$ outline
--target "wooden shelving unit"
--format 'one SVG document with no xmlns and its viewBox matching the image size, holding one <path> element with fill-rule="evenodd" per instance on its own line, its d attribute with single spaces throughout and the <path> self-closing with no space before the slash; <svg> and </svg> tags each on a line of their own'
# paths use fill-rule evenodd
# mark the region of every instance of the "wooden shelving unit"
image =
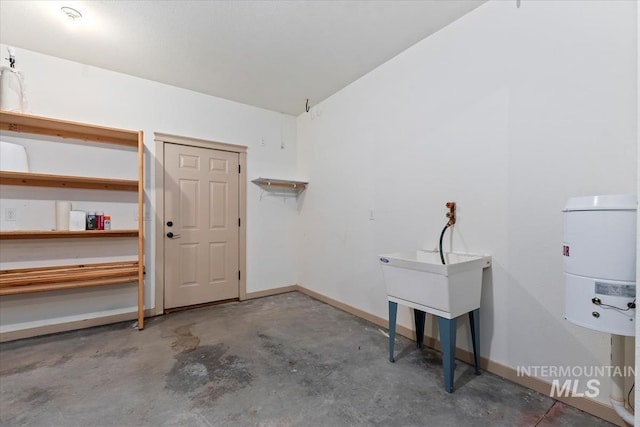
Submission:
<svg viewBox="0 0 640 427">
<path fill-rule="evenodd" d="M 0 270 L 0 296 L 80 288 L 133 282 L 137 282 L 138 290 L 138 329 L 144 329 L 144 242 L 143 221 L 140 219 L 137 230 L 47 231 L 0 231 L 0 240 L 87 238 L 113 238 L 118 237 L 137 238 L 138 248 L 137 260 L 108 263 L 88 264 L 8 270 Z M 0 111 L 0 130 L 35 135 L 43 135 L 76 141 L 84 141 L 138 148 L 138 180 L 113 179 L 98 177 L 72 176 L 32 173 L 0 171 L 0 184 L 26 186 L 119 191 L 132 191 L 138 193 L 138 218 L 143 219 L 143 165 L 144 148 L 142 131 L 130 131 L 67 121 L 12 112 Z"/>
<path fill-rule="evenodd" d="M 251 181 L 265 191 L 274 192 L 284 195 L 292 195 L 297 197 L 300 193 L 306 189 L 308 182 L 297 181 L 265 178 L 258 178 Z"/>
</svg>

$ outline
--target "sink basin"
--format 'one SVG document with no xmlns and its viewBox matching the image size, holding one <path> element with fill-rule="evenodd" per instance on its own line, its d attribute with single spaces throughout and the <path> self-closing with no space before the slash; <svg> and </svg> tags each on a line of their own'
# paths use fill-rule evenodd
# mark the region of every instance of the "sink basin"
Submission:
<svg viewBox="0 0 640 427">
<path fill-rule="evenodd" d="M 382 266 L 385 283 L 389 300 L 426 312 L 449 319 L 454 318 L 480 307 L 480 301 L 482 278 L 482 270 L 491 265 L 491 256 L 456 253 L 444 253 L 446 265 L 442 265 L 438 251 L 417 250 L 415 251 L 380 255 L 379 259 Z"/>
</svg>

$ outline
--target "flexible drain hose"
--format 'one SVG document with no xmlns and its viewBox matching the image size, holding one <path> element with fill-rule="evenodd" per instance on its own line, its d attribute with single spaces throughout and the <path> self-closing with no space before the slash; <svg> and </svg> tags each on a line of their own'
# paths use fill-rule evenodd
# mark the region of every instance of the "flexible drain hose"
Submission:
<svg viewBox="0 0 640 427">
<path fill-rule="evenodd" d="M 439 243 L 439 252 L 441 261 L 443 265 L 446 264 L 444 257 L 443 250 L 443 241 L 444 235 L 447 229 L 450 225 L 448 222 L 443 229 L 440 236 Z"/>
</svg>

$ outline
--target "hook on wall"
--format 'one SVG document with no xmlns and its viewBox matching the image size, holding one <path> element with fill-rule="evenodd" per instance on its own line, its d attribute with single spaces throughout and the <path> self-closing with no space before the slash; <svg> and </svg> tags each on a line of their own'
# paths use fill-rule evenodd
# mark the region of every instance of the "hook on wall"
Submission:
<svg viewBox="0 0 640 427">
<path fill-rule="evenodd" d="M 309 103 L 309 99 L 306 100 L 306 104 L 305 108 L 306 112 L 309 112 L 310 110 Z"/>
</svg>

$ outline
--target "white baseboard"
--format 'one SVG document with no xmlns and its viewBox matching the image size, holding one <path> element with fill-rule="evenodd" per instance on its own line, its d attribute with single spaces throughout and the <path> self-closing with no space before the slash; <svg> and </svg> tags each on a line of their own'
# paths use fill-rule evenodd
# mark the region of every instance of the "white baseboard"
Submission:
<svg viewBox="0 0 640 427">
<path fill-rule="evenodd" d="M 265 297 L 275 295 L 291 292 L 298 291 L 298 285 L 291 285 L 282 287 L 265 290 L 261 291 L 249 292 L 246 295 L 242 300 L 246 300 Z"/>
</svg>

